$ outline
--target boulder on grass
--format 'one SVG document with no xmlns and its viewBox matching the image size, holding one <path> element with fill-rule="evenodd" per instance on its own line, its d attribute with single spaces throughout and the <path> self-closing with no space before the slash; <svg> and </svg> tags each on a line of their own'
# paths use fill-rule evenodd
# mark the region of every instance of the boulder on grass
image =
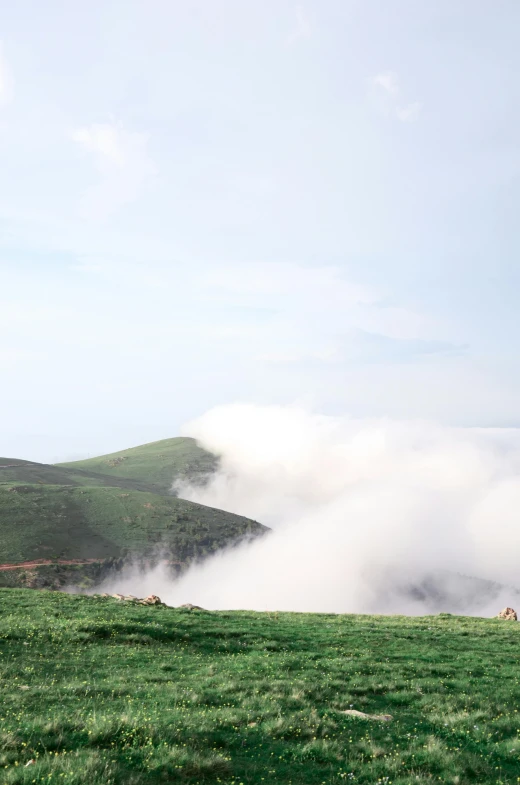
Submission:
<svg viewBox="0 0 520 785">
<path fill-rule="evenodd" d="M 393 718 L 393 716 L 389 714 L 378 715 L 365 713 L 354 709 L 350 709 L 340 712 L 343 714 L 359 718 L 380 721 L 391 721 Z"/>
<path fill-rule="evenodd" d="M 516 611 L 512 608 L 506 607 L 499 613 L 497 617 L 504 620 L 508 620 L 517 621 L 517 615 Z"/>
<path fill-rule="evenodd" d="M 145 598 L 141 600 L 142 604 L 151 605 L 162 605 L 162 603 L 160 597 L 156 595 L 150 595 Z"/>
<path fill-rule="evenodd" d="M 150 595 L 145 598 L 139 598 L 134 595 L 113 594 L 112 597 L 121 601 L 141 605 L 145 605 L 149 606 L 154 605 L 164 605 L 161 600 L 159 596 L 155 595 Z"/>
</svg>

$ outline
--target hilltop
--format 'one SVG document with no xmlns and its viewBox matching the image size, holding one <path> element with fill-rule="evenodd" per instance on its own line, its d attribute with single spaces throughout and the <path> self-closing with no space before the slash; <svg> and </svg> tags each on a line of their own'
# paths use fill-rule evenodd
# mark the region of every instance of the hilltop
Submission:
<svg viewBox="0 0 520 785">
<path fill-rule="evenodd" d="M 520 743 L 517 707 L 520 698 L 519 625 L 513 622 L 452 616 L 400 617 L 282 613 L 214 612 L 131 605 L 110 599 L 56 593 L 0 590 L 0 673 L 2 692 L 0 765 L 5 785 L 40 783 L 78 785 L 154 785 L 161 782 L 260 785 L 279 783 L 301 785 L 456 783 L 517 783 Z M 390 721 L 347 715 L 352 710 L 375 716 L 391 715 Z"/>
<path fill-rule="evenodd" d="M 171 493 L 174 480 L 189 480 L 193 482 L 201 482 L 217 468 L 218 460 L 215 456 L 202 449 L 192 438 L 178 437 L 163 440 L 84 460 L 58 464 L 57 466 L 96 473 L 111 477 L 137 480 L 150 484 L 158 493 Z"/>
<path fill-rule="evenodd" d="M 127 490 L 135 490 L 156 493 L 157 489 L 156 485 L 136 479 L 128 479 L 76 468 L 68 468 L 52 465 L 0 457 L 0 484 L 16 484 L 57 485 L 77 487 L 85 486 L 96 487 L 115 487 Z"/>
<path fill-rule="evenodd" d="M 259 536 L 268 530 L 261 524 L 243 517 L 180 499 L 168 493 L 174 477 L 201 481 L 216 464 L 216 459 L 202 450 L 190 439 L 170 439 L 87 461 L 57 466 L 0 457 L 0 585 L 60 588 L 69 583 L 88 587 L 131 560 L 141 562 L 161 556 L 179 570 L 191 562 L 245 537 Z"/>
</svg>

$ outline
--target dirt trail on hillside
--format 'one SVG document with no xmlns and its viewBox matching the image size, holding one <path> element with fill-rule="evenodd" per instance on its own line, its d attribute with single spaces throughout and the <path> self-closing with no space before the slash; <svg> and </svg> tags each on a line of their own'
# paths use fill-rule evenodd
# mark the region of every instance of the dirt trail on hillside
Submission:
<svg viewBox="0 0 520 785">
<path fill-rule="evenodd" d="M 20 569 L 30 569 L 44 566 L 59 565 L 84 565 L 98 563 L 103 563 L 107 559 L 97 558 L 89 559 L 43 559 L 33 560 L 17 563 L 6 563 L 0 564 L 0 571 Z M 167 566 L 176 566 L 181 567 L 185 566 L 184 562 L 175 560 L 164 560 L 160 563 Z"/>
<path fill-rule="evenodd" d="M 84 560 L 76 559 L 68 559 L 70 560 L 60 559 L 55 560 L 47 559 L 38 559 L 40 560 L 35 560 L 18 563 L 8 563 L 0 564 L 0 571 L 20 569 L 29 569 L 42 566 L 59 565 L 83 565 L 103 562 L 105 559 L 88 559 Z"/>
</svg>

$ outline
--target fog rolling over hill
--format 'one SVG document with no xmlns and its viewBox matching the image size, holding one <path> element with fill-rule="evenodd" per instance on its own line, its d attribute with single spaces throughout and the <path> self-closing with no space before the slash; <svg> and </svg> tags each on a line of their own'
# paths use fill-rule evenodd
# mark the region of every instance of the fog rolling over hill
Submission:
<svg viewBox="0 0 520 785">
<path fill-rule="evenodd" d="M 203 487 L 177 482 L 178 493 L 184 498 L 250 516 L 272 527 L 275 534 L 229 552 L 222 552 L 189 570 L 174 584 L 158 571 L 132 584 L 137 594 L 145 584 L 173 605 L 188 601 L 209 608 L 239 608 L 345 612 L 425 613 L 437 610 L 493 614 L 517 597 L 516 590 L 505 588 L 517 584 L 520 541 L 517 512 L 520 506 L 520 433 L 517 429 L 503 430 L 441 427 L 418 421 L 366 420 L 315 415 L 298 406 L 276 407 L 240 405 L 215 408 L 185 428 L 185 433 L 196 438 L 204 448 L 221 456 L 219 469 Z"/>
<path fill-rule="evenodd" d="M 143 445 L 96 458 L 56 466 L 0 458 L 0 585 L 118 591 L 135 594 L 156 593 L 173 605 L 191 602 L 205 607 L 339 612 L 428 613 L 441 611 L 492 615 L 503 605 L 518 604 L 517 571 L 520 542 L 516 513 L 520 503 L 520 431 L 441 427 L 417 421 L 364 420 L 316 415 L 299 406 L 267 407 L 236 405 L 216 408 L 185 427 L 186 436 Z"/>
<path fill-rule="evenodd" d="M 216 459 L 196 446 L 192 439 L 172 439 L 126 451 L 122 454 L 136 473 L 136 477 L 125 476 L 119 454 L 84 462 L 97 471 L 77 465 L 55 466 L 0 457 L 0 585 L 59 588 L 70 585 L 86 588 L 92 587 L 127 564 L 155 564 L 158 560 L 168 563 L 167 571 L 170 576 L 183 569 L 193 560 L 200 560 L 224 546 L 229 546 L 242 539 L 261 535 L 268 530 L 260 524 L 244 517 L 177 498 L 170 493 L 172 479 L 189 477 L 195 485 L 201 482 Z M 107 466 L 122 473 L 103 474 L 102 470 Z"/>
</svg>

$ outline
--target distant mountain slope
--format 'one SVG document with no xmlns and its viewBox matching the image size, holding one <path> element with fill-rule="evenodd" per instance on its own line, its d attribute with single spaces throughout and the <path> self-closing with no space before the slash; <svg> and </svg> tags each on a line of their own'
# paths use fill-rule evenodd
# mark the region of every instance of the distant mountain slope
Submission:
<svg viewBox="0 0 520 785">
<path fill-rule="evenodd" d="M 261 524 L 243 517 L 176 498 L 169 493 L 172 481 L 177 476 L 199 481 L 215 467 L 216 459 L 202 450 L 190 439 L 172 439 L 95 459 L 56 466 L 0 457 L 0 585 L 19 585 L 60 587 L 72 582 L 79 584 L 107 577 L 107 571 L 129 559 L 141 561 L 157 555 L 182 567 L 194 559 L 203 557 L 246 536 L 257 536 L 268 531 Z M 13 565 L 42 560 L 53 564 L 27 565 L 12 570 Z M 78 559 L 82 564 L 65 564 Z"/>
<path fill-rule="evenodd" d="M 40 559 L 96 559 L 117 558 L 135 554 L 144 557 L 160 546 L 167 558 L 184 562 L 211 552 L 246 534 L 261 534 L 266 528 L 246 518 L 172 497 L 108 487 L 70 487 L 47 485 L 15 485 L 1 484 L 0 489 L 0 564 Z"/>
<path fill-rule="evenodd" d="M 175 479 L 188 479 L 197 482 L 214 471 L 218 463 L 218 459 L 198 446 L 193 438 L 178 437 L 159 441 L 101 456 L 80 461 L 60 463 L 56 466 L 87 471 L 114 477 L 142 481 L 154 487 L 157 492 L 166 493 L 171 491 L 172 484 Z"/>
<path fill-rule="evenodd" d="M 157 486 L 142 481 L 116 477 L 75 468 L 69 468 L 26 461 L 4 458 L 0 458 L 0 484 L 5 483 L 41 484 L 73 486 L 105 486 L 116 487 L 128 490 L 135 490 L 149 492 L 157 492 Z"/>
</svg>

